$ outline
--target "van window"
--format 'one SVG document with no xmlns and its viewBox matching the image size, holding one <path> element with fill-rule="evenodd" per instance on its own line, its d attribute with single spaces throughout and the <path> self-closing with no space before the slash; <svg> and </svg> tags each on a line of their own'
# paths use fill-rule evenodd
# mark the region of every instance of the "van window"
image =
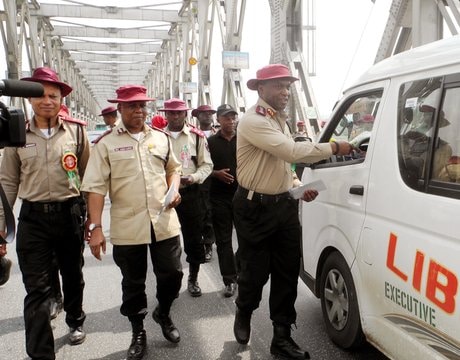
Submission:
<svg viewBox="0 0 460 360">
<path fill-rule="evenodd" d="M 439 132 L 440 144 L 437 146 L 440 148 L 448 146 L 449 151 L 446 151 L 446 155 L 442 157 L 435 157 L 433 160 L 433 169 L 437 169 L 433 174 L 433 179 L 451 183 L 460 183 L 460 108 L 459 104 L 460 98 L 460 87 L 455 87 L 446 89 L 441 112 L 443 123 L 439 125 Z"/>
<path fill-rule="evenodd" d="M 460 106 L 460 83 L 455 86 L 449 85 L 445 78 L 438 77 L 404 84 L 400 87 L 398 117 L 398 149 L 400 173 L 405 183 L 415 190 L 443 194 L 448 196 L 459 197 L 453 192 L 448 192 L 454 188 L 450 185 L 460 183 Z"/>
<path fill-rule="evenodd" d="M 337 126 L 331 130 L 330 138 L 327 133 L 323 139 L 324 141 L 327 138 L 331 140 L 342 140 L 350 142 L 354 145 L 361 148 L 364 151 L 356 152 L 351 156 L 344 156 L 346 157 L 337 156 L 335 160 L 341 162 L 350 160 L 363 159 L 366 153 L 367 145 L 369 141 L 382 95 L 382 90 L 373 90 L 372 92 L 364 93 L 349 99 L 349 101 L 342 106 L 342 110 L 339 114 L 333 121 L 337 122 Z"/>
</svg>

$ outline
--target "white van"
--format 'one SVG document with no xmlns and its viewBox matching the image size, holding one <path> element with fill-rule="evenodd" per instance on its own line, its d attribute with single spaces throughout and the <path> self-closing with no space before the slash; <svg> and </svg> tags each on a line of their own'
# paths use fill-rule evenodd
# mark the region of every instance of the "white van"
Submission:
<svg viewBox="0 0 460 360">
<path fill-rule="evenodd" d="M 357 85 L 347 90 L 318 141 L 348 140 L 360 147 L 352 156 L 337 157 L 315 164 L 306 165 L 302 175 L 303 184 L 322 179 L 326 187 L 312 203 L 302 202 L 301 210 L 303 263 L 300 276 L 321 302 L 326 329 L 331 339 L 342 348 L 358 347 L 365 338 L 392 359 L 460 359 L 460 297 L 459 293 L 460 253 L 460 37 L 456 36 L 405 52 L 376 64 L 361 77 Z"/>
</svg>

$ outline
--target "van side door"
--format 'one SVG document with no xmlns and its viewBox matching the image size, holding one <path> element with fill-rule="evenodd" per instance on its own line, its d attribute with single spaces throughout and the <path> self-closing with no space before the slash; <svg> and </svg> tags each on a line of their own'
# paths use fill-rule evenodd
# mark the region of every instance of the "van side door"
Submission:
<svg viewBox="0 0 460 360">
<path fill-rule="evenodd" d="M 332 156 L 329 160 L 305 167 L 302 178 L 304 184 L 317 180 L 323 181 L 327 189 L 320 192 L 316 200 L 310 203 L 302 202 L 301 210 L 303 258 L 304 270 L 312 280 L 313 284 L 308 284 L 311 289 L 315 287 L 315 278 L 320 270 L 317 265 L 327 249 L 336 249 L 341 253 L 350 268 L 353 263 L 365 215 L 368 181 L 371 164 L 372 150 L 372 138 L 378 124 L 378 119 L 383 100 L 384 89 L 390 81 L 382 81 L 359 88 L 352 94 L 341 102 L 320 137 L 319 142 L 327 142 L 337 140 L 344 140 L 352 143 L 357 147 L 352 156 Z"/>
</svg>

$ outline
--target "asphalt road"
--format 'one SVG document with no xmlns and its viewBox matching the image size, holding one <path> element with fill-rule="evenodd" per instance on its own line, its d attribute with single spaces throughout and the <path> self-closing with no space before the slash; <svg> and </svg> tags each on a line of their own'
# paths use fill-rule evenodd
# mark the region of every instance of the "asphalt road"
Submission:
<svg viewBox="0 0 460 360">
<path fill-rule="evenodd" d="M 214 256 L 211 262 L 203 265 L 199 275 L 199 281 L 204 295 L 196 299 L 188 295 L 186 288 L 186 281 L 188 274 L 188 265 L 184 260 L 184 278 L 181 292 L 172 309 L 172 318 L 181 333 L 181 341 L 178 345 L 170 343 L 163 338 L 160 327 L 152 320 L 150 315 L 156 305 L 155 290 L 155 281 L 150 267 L 147 287 L 149 314 L 145 322 L 148 340 L 148 352 L 144 359 L 201 360 L 252 360 L 273 359 L 269 352 L 269 348 L 272 335 L 272 328 L 268 313 L 268 298 L 269 284 L 266 285 L 260 308 L 253 314 L 251 340 L 247 346 L 239 345 L 235 340 L 233 334 L 233 323 L 235 307 L 234 298 L 224 298 L 222 294 L 223 286 L 219 272 L 216 252 L 214 248 Z M 87 340 L 79 346 L 69 346 L 67 338 L 68 329 L 62 312 L 53 322 L 55 340 L 56 358 L 68 360 L 121 360 L 126 358 L 126 352 L 131 339 L 131 329 L 128 320 L 119 313 L 121 298 L 120 282 L 121 275 L 111 256 L 111 245 L 101 262 L 93 258 L 88 248 L 85 249 L 85 265 L 84 270 L 86 285 L 85 289 L 84 308 L 87 314 L 85 325 Z M 299 279 L 298 296 L 296 306 L 298 314 L 297 329 L 293 329 L 293 337 L 299 345 L 309 351 L 312 359 L 387 359 L 378 351 L 368 344 L 360 352 L 347 352 L 338 348 L 328 339 L 322 319 L 320 303 Z M 14 246 L 9 246 L 9 256 L 14 262 L 9 282 L 0 288 L 0 360 L 27 359 L 24 342 L 24 331 L 22 311 L 25 292 L 17 262 Z M 108 234 L 108 217 L 104 216 L 104 231 Z"/>
</svg>

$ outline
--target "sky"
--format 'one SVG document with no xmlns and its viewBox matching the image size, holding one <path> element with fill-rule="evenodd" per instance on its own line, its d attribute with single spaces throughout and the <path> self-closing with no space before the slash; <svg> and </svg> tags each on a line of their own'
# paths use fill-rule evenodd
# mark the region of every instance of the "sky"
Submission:
<svg viewBox="0 0 460 360">
<path fill-rule="evenodd" d="M 317 102 L 320 118 L 324 119 L 329 116 L 336 101 L 340 99 L 342 92 L 348 87 L 368 68 L 373 64 L 388 16 L 391 0 L 378 0 L 374 3 L 370 0 L 316 0 L 316 76 L 311 77 L 313 92 Z M 256 70 L 268 63 L 270 55 L 270 10 L 268 1 L 247 1 L 247 14 L 257 14 L 257 25 L 247 16 L 243 31 L 243 39 L 241 51 L 250 51 L 250 69 L 243 72 L 244 79 L 254 78 Z M 249 94 L 250 90 L 246 90 L 247 99 L 254 101 L 255 94 Z M 267 41 L 260 41 L 261 34 L 266 34 Z"/>
<path fill-rule="evenodd" d="M 371 66 L 374 60 L 388 15 L 391 0 L 351 0 L 347 1 L 339 0 L 315 0 L 316 26 L 316 76 L 310 77 L 315 98 L 317 102 L 320 118 L 324 119 L 328 117 L 336 101 L 340 98 L 343 91 L 366 69 Z M 268 0 L 247 0 L 246 5 L 246 13 L 244 21 L 241 51 L 249 53 L 250 68 L 241 71 L 244 85 L 248 79 L 255 77 L 256 70 L 270 63 L 270 8 Z M 222 48 L 218 24 L 216 20 L 211 67 L 212 99 L 213 106 L 219 106 L 221 99 L 222 84 L 221 53 Z M 122 0 L 98 0 L 97 5 L 126 6 L 126 2 Z M 257 100 L 257 94 L 245 87 L 246 101 L 247 108 Z M 131 0 L 129 5 L 144 4 L 154 4 L 156 0 Z M 5 75 L 6 65 L 0 61 L 0 73 Z"/>
</svg>

